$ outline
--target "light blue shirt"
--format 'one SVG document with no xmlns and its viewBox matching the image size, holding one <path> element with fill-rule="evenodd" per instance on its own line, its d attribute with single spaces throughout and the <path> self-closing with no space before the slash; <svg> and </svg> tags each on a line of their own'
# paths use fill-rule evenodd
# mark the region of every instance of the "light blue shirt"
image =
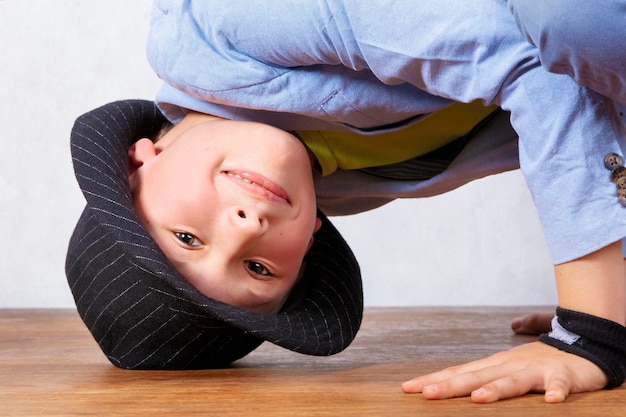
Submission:
<svg viewBox="0 0 626 417">
<path fill-rule="evenodd" d="M 165 83 L 156 100 L 161 108 L 175 123 L 190 109 L 232 119 L 261 121 L 285 129 L 320 129 L 353 130 L 367 135 L 413 123 L 453 101 L 495 103 L 510 112 L 511 130 L 506 112 L 497 117 L 471 141 L 446 172 L 428 181 L 391 181 L 374 178 L 358 171 L 342 171 L 317 181 L 318 204 L 330 214 L 346 214 L 373 208 L 396 198 L 421 197 L 444 193 L 476 178 L 516 168 L 520 164 L 537 207 L 553 262 L 559 264 L 588 254 L 626 236 L 626 209 L 618 203 L 616 189 L 603 162 L 606 153 L 624 154 L 626 131 L 613 101 L 576 84 L 570 76 L 548 73 L 540 64 L 537 49 L 525 40 L 504 0 L 393 0 L 389 1 L 337 0 L 244 0 L 205 1 L 156 0 L 148 46 L 149 62 Z"/>
</svg>

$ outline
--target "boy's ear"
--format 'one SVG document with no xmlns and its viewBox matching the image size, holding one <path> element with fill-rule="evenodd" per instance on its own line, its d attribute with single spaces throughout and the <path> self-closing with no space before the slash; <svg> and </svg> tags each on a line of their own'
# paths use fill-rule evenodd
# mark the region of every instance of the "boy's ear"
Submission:
<svg viewBox="0 0 626 417">
<path fill-rule="evenodd" d="M 138 184 L 138 168 L 142 166 L 146 162 L 154 157 L 158 153 L 152 140 L 146 138 L 142 138 L 130 146 L 128 152 L 128 172 L 130 187 L 131 190 L 135 190 Z"/>
<path fill-rule="evenodd" d="M 322 224 L 322 222 L 320 218 L 318 217 L 316 217 L 316 219 L 313 233 L 315 233 L 321 228 Z M 308 244 L 307 251 L 310 249 L 313 244 L 314 240 L 314 236 L 312 236 Z"/>
<path fill-rule="evenodd" d="M 322 226 L 322 222 L 320 218 L 318 217 L 316 217 L 316 219 L 314 229 L 314 233 L 318 231 L 321 227 Z"/>
</svg>

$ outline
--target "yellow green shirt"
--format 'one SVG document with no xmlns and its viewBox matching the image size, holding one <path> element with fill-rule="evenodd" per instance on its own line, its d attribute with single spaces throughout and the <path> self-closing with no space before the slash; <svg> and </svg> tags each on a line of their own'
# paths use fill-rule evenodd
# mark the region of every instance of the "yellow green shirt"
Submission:
<svg viewBox="0 0 626 417">
<path fill-rule="evenodd" d="M 297 131 L 298 135 L 311 150 L 318 160 L 323 175 L 327 175 L 339 168 L 346 170 L 350 170 L 387 165 L 404 161 L 424 155 L 461 137 L 466 134 L 483 119 L 495 110 L 497 106 L 484 106 L 479 100 L 471 103 L 455 103 L 441 110 L 426 116 L 422 120 L 403 129 L 376 135 L 364 135 L 348 132 L 322 131 Z"/>
</svg>

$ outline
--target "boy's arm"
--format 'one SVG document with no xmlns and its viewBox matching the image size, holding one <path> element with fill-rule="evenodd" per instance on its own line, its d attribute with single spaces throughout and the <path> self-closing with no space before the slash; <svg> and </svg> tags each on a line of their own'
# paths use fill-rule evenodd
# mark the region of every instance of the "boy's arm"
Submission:
<svg viewBox="0 0 626 417">
<path fill-rule="evenodd" d="M 492 356 L 484 359 L 416 378 L 403 384 L 404 392 L 422 392 L 429 400 L 471 395 L 474 402 L 490 402 L 521 395 L 530 392 L 545 392 L 545 402 L 561 402 L 571 393 L 591 391 L 603 388 L 607 383 L 607 377 L 598 366 L 584 358 L 558 350 L 540 342 L 533 342 Z M 560 307 L 607 319 L 624 326 L 626 319 L 626 285 L 621 241 L 579 259 L 555 267 Z"/>
<path fill-rule="evenodd" d="M 555 266 L 555 270 L 559 302 L 560 307 L 593 315 L 614 321 L 624 326 L 626 319 L 626 286 L 623 261 L 622 242 L 619 241 L 598 251 L 573 261 Z"/>
</svg>

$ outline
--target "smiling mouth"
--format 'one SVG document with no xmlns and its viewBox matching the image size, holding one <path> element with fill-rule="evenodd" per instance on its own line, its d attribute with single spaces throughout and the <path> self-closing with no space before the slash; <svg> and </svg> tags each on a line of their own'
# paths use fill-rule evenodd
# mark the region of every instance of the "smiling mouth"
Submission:
<svg viewBox="0 0 626 417">
<path fill-rule="evenodd" d="M 263 197 L 269 200 L 283 204 L 291 204 L 289 197 L 285 190 L 280 186 L 274 182 L 259 174 L 243 171 L 240 172 L 228 170 L 223 172 L 229 179 L 246 190 L 252 193 Z"/>
</svg>

